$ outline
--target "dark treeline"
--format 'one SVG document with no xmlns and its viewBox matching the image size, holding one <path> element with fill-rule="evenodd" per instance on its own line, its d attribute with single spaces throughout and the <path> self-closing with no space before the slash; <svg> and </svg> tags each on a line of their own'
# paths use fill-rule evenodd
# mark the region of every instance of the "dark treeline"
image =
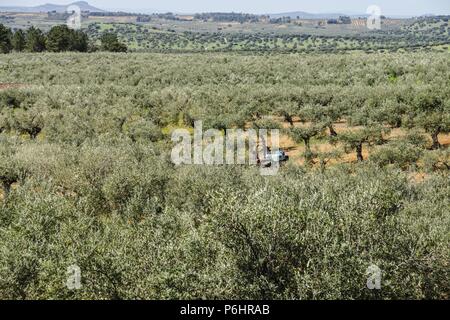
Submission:
<svg viewBox="0 0 450 320">
<path fill-rule="evenodd" d="M 87 34 L 80 30 L 73 30 L 64 25 L 53 26 L 48 33 L 42 32 L 39 28 L 31 27 L 25 31 L 20 29 L 14 32 L 0 23 L 0 53 L 10 53 L 11 51 L 22 52 L 41 52 L 45 51 L 54 52 L 67 52 L 71 51 L 78 52 L 91 52 L 100 50 L 114 52 L 126 52 L 127 48 L 125 44 L 120 43 L 115 33 L 106 33 L 102 35 L 100 39 L 101 43 L 101 47 L 97 47 L 95 43 L 91 43 Z"/>
<path fill-rule="evenodd" d="M 291 17 L 287 16 L 286 17 L 274 18 L 269 20 L 270 23 L 275 24 L 282 24 L 291 23 L 292 20 Z"/>
<path fill-rule="evenodd" d="M 331 19 L 327 20 L 327 24 L 351 24 L 352 22 L 351 18 L 348 16 L 340 16 L 339 19 Z"/>
<path fill-rule="evenodd" d="M 156 13 L 152 15 L 160 19 L 171 20 L 175 21 L 180 20 L 176 15 L 170 12 L 166 12 L 168 13 Z"/>
</svg>

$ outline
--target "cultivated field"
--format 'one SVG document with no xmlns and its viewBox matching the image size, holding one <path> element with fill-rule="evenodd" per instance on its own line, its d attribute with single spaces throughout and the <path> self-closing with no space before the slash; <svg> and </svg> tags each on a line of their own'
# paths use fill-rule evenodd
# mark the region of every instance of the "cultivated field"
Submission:
<svg viewBox="0 0 450 320">
<path fill-rule="evenodd" d="M 211 19 L 202 20 L 187 16 L 175 16 L 157 15 L 147 16 L 148 21 L 143 22 L 136 16 L 130 14 L 122 16 L 95 16 L 83 15 L 82 20 L 82 28 L 95 43 L 105 31 L 114 32 L 128 47 L 130 51 L 147 52 L 245 52 L 259 53 L 270 52 L 299 52 L 303 53 L 320 52 L 336 53 L 353 51 L 374 52 L 383 52 L 435 50 L 449 52 L 450 36 L 450 25 L 448 16 L 411 19 L 383 19 L 381 29 L 376 31 L 367 29 L 366 20 L 354 18 L 349 24 L 329 24 L 326 19 L 296 19 L 274 23 L 263 19 L 256 22 L 218 21 Z M 68 16 L 44 14 L 0 13 L 0 23 L 14 29 L 24 29 L 34 26 L 47 32 L 52 26 L 65 23 Z"/>
<path fill-rule="evenodd" d="M 450 126 L 450 60 L 448 51 L 404 53 L 290 54 L 255 55 L 231 53 L 118 53 L 14 53 L 0 56 L 0 299 L 73 299 L 79 298 L 130 299 L 392 299 L 449 299 L 450 214 L 449 138 Z M 281 145 L 291 157 L 275 176 L 262 176 L 257 165 L 174 165 L 170 159 L 172 130 L 181 127 L 193 131 L 194 122 L 200 120 L 206 129 L 253 128 L 281 129 Z M 383 291 L 366 289 L 367 268 L 375 264 L 383 271 Z M 82 271 L 83 287 L 72 292 L 66 288 L 67 266 L 78 265 Z"/>
</svg>

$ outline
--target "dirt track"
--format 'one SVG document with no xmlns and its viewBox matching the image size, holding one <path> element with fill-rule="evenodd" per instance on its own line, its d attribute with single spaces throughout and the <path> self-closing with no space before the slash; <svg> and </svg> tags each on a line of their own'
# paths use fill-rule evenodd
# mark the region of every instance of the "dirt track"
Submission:
<svg viewBox="0 0 450 320">
<path fill-rule="evenodd" d="M 0 83 L 0 90 L 2 90 L 14 88 L 18 88 L 25 87 L 25 85 L 24 84 L 10 83 Z"/>
</svg>

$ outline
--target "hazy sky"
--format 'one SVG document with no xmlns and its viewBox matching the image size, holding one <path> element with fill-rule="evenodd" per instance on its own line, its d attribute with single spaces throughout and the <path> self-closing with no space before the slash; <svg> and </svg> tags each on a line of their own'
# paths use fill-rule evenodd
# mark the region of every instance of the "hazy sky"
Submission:
<svg viewBox="0 0 450 320">
<path fill-rule="evenodd" d="M 104 9 L 117 9 L 121 8 L 131 10 L 147 10 L 181 12 L 189 13 L 198 12 L 207 12 L 218 11 L 225 12 L 276 13 L 292 11 L 305 11 L 315 13 L 328 13 L 332 12 L 345 13 L 365 13 L 368 6 L 374 4 L 380 6 L 383 14 L 390 15 L 410 15 L 435 14 L 450 14 L 450 0 L 167 0 L 161 1 L 129 0 L 86 0 L 92 5 Z M 66 4 L 76 1 L 68 0 L 0 0 L 0 6 L 31 6 L 40 5 L 45 3 Z"/>
</svg>

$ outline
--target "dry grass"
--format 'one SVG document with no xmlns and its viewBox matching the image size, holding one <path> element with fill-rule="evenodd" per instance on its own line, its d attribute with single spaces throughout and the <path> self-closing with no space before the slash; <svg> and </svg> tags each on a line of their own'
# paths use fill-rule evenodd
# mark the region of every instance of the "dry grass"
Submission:
<svg viewBox="0 0 450 320">
<path fill-rule="evenodd" d="M 190 15 L 180 15 L 177 17 L 184 21 L 192 21 L 194 20 L 194 16 Z"/>
<path fill-rule="evenodd" d="M 113 17 L 107 16 L 103 17 L 99 16 L 92 16 L 85 20 L 88 20 L 92 22 L 107 23 L 136 23 L 137 16 L 121 16 Z"/>
</svg>

